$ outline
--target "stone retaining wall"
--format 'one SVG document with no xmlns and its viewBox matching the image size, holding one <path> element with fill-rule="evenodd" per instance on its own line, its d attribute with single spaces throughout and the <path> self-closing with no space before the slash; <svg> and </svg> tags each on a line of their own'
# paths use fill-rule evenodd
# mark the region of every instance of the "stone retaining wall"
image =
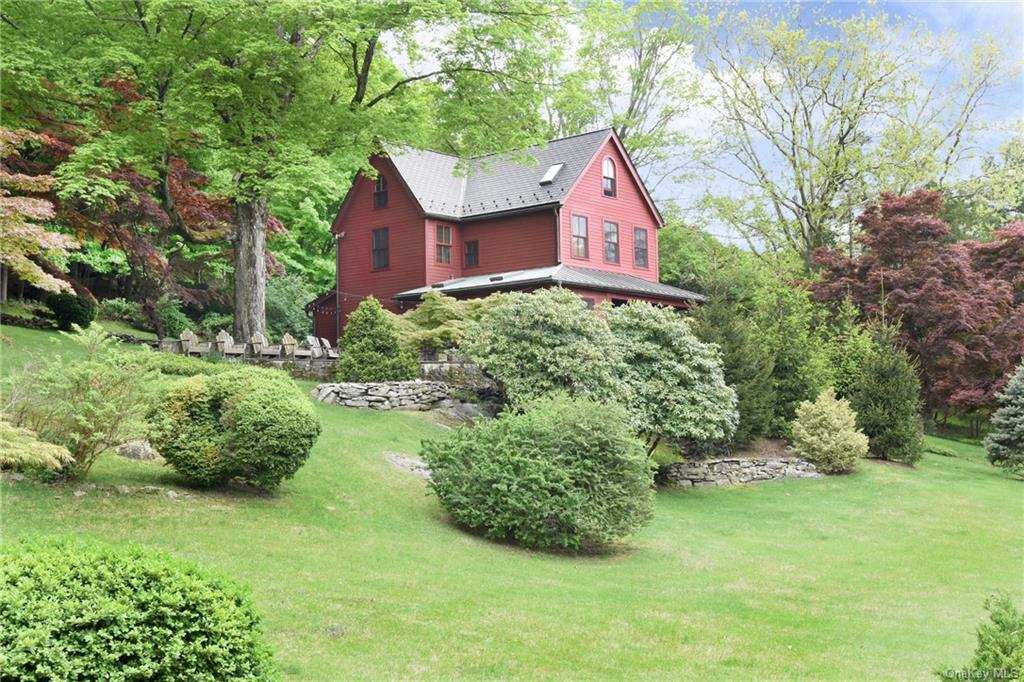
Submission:
<svg viewBox="0 0 1024 682">
<path fill-rule="evenodd" d="M 696 461 L 684 461 L 661 466 L 658 471 L 656 480 L 660 485 L 679 488 L 725 485 L 780 479 L 789 477 L 800 478 L 818 478 L 822 476 L 811 462 L 795 457 L 783 457 L 781 458 L 724 458 Z"/>
<path fill-rule="evenodd" d="M 311 391 L 311 397 L 323 402 L 351 407 L 358 407 L 385 410 L 397 409 L 402 410 L 426 410 L 451 407 L 454 403 L 449 385 L 441 382 L 416 380 L 409 381 L 370 383 L 329 383 L 321 384 Z"/>
</svg>

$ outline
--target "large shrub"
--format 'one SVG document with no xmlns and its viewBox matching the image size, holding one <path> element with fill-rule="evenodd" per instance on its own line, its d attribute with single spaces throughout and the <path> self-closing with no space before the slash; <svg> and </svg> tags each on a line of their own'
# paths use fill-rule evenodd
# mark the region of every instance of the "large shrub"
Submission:
<svg viewBox="0 0 1024 682">
<path fill-rule="evenodd" d="M 195 566 L 139 547 L 107 547 L 92 543 L 53 540 L 10 544 L 0 551 L 0 676 L 4 680 L 177 680 L 184 681 L 263 680 L 275 678 L 271 655 L 263 640 L 260 623 L 247 592 L 231 580 L 206 573 Z"/>
<path fill-rule="evenodd" d="M 320 432 L 320 424 L 308 399 L 288 376 L 281 371 L 248 367 L 241 367 L 209 376 L 197 375 L 169 387 L 150 413 L 152 444 L 168 463 L 193 483 L 205 486 L 221 484 L 233 479 L 239 479 L 266 489 L 274 488 L 283 480 L 291 477 L 305 462 Z"/>
<path fill-rule="evenodd" d="M 312 320 L 305 314 L 304 305 L 314 297 L 301 276 L 290 274 L 271 278 L 267 281 L 265 303 L 266 324 L 268 332 L 273 339 L 280 339 L 286 333 L 300 339 L 312 332 Z"/>
<path fill-rule="evenodd" d="M 725 383 L 719 348 L 696 339 L 687 320 L 675 311 L 644 302 L 632 301 L 623 306 L 606 309 L 607 322 L 620 343 L 623 354 L 621 377 L 630 388 L 625 399 L 632 425 L 646 438 L 649 453 L 653 451 L 662 437 L 697 442 L 726 440 L 734 433 L 737 424 L 736 392 Z"/>
<path fill-rule="evenodd" d="M 336 377 L 341 382 L 381 382 L 414 379 L 419 375 L 418 359 L 408 350 L 401 347 L 393 321 L 377 299 L 370 297 L 361 302 L 348 318 L 339 345 L 339 358 Z"/>
<path fill-rule="evenodd" d="M 855 468 L 858 458 L 866 456 L 868 451 L 868 438 L 856 428 L 854 415 L 847 400 L 836 398 L 833 390 L 829 388 L 822 392 L 814 402 L 802 402 L 796 410 L 796 417 L 792 426 L 793 450 L 797 455 L 814 463 L 819 470 L 825 473 L 839 473 L 851 471 Z"/>
<path fill-rule="evenodd" d="M 702 341 L 718 345 L 722 353 L 722 363 L 726 384 L 736 390 L 738 421 L 731 443 L 741 446 L 769 433 L 775 401 L 775 388 L 772 379 L 774 360 L 749 320 L 749 312 L 737 303 L 727 299 L 724 292 L 711 295 L 711 300 L 696 311 L 697 334 Z"/>
<path fill-rule="evenodd" d="M 9 417 L 13 425 L 34 430 L 40 439 L 66 448 L 74 459 L 61 470 L 63 474 L 71 478 L 84 476 L 101 453 L 142 434 L 145 427 L 143 417 L 153 372 L 131 364 L 132 353 L 123 349 L 123 345 L 107 335 L 98 324 L 69 336 L 79 346 L 80 356 L 73 358 L 57 355 L 29 368 L 22 376 L 17 377 L 12 388 L 12 404 Z"/>
<path fill-rule="evenodd" d="M 488 537 L 509 540 L 528 547 L 574 549 L 599 545 L 636 531 L 653 513 L 652 472 L 641 443 L 632 436 L 624 409 L 585 398 L 556 395 L 525 404 L 522 413 L 506 412 L 494 420 L 479 422 L 473 427 L 458 427 L 445 438 L 424 442 L 422 454 L 432 470 L 432 488 L 454 521 L 485 533 Z"/>
<path fill-rule="evenodd" d="M 962 669 L 948 668 L 937 670 L 936 674 L 943 680 L 950 682 L 975 679 L 994 680 L 1000 679 L 1011 680 L 1024 678 L 1024 612 L 1015 607 L 1008 594 L 1001 592 L 990 596 L 985 601 L 984 606 L 989 615 L 989 620 L 980 624 L 977 630 L 977 646 L 970 662 Z"/>
<path fill-rule="evenodd" d="M 998 398 L 999 407 L 991 418 L 989 433 L 984 443 L 988 459 L 993 465 L 1004 468 L 1018 475 L 1024 475 L 1024 364 L 1021 364 Z"/>
<path fill-rule="evenodd" d="M 857 426 L 869 439 L 870 457 L 912 464 L 919 460 L 923 453 L 923 429 L 921 416 L 920 383 L 915 365 L 904 350 L 896 346 L 894 329 L 881 326 L 874 330 L 875 338 L 874 348 L 864 361 L 859 384 L 851 399 L 851 404 L 857 415 Z"/>
<path fill-rule="evenodd" d="M 88 328 L 96 316 L 96 306 L 90 301 L 82 297 L 69 293 L 53 293 L 46 297 L 46 304 L 54 314 L 59 330 L 70 331 L 75 324 L 82 328 Z"/>
<path fill-rule="evenodd" d="M 490 309 L 502 303 L 505 295 L 500 292 L 481 299 L 459 300 L 436 291 L 430 291 L 423 295 L 421 303 L 411 310 L 401 315 L 395 316 L 395 322 L 401 344 L 405 347 L 415 351 L 434 351 L 455 348 L 461 343 L 470 324 L 478 320 Z"/>
<path fill-rule="evenodd" d="M 813 400 L 831 381 L 826 348 L 815 339 L 814 326 L 816 311 L 805 290 L 789 286 L 786 282 L 773 280 L 756 291 L 753 299 L 754 319 L 760 340 L 773 358 L 772 374 L 774 405 L 768 434 L 777 437 L 788 437 L 790 424 L 795 416 L 797 406 L 804 401 Z"/>
<path fill-rule="evenodd" d="M 461 347 L 472 360 L 500 383 L 512 404 L 520 404 L 554 391 L 564 391 L 574 395 L 586 395 L 601 399 L 620 399 L 624 386 L 620 378 L 622 367 L 622 349 L 607 324 L 588 308 L 582 299 L 570 290 L 557 287 L 543 289 L 527 294 L 517 292 L 508 295 L 469 327 Z"/>
</svg>

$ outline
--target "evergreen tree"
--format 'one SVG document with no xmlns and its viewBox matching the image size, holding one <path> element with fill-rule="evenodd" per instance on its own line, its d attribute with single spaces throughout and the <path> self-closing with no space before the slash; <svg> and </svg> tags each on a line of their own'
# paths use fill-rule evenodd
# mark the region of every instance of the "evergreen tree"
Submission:
<svg viewBox="0 0 1024 682">
<path fill-rule="evenodd" d="M 988 459 L 993 465 L 1004 468 L 1018 475 L 1024 476 L 1024 363 L 1022 363 L 998 397 L 999 407 L 992 417 L 989 434 L 984 443 Z"/>
<path fill-rule="evenodd" d="M 772 377 L 775 360 L 758 337 L 744 310 L 723 296 L 712 294 L 710 301 L 697 312 L 697 334 L 701 341 L 717 344 L 721 348 L 725 380 L 736 392 L 739 421 L 731 442 L 735 445 L 742 446 L 768 433 L 772 419 L 775 391 Z"/>
<path fill-rule="evenodd" d="M 921 387 L 916 368 L 907 352 L 896 344 L 896 328 L 882 325 L 875 329 L 875 347 L 864 361 L 859 385 L 850 401 L 857 414 L 857 426 L 869 439 L 869 457 L 914 464 L 923 454 L 922 426 L 920 393 Z"/>
<path fill-rule="evenodd" d="M 377 299 L 370 297 L 361 302 L 349 317 L 339 344 L 340 348 L 337 375 L 338 380 L 344 382 L 378 382 L 414 379 L 418 373 L 418 364 L 414 355 L 400 347 L 398 335 L 393 322 Z"/>
</svg>

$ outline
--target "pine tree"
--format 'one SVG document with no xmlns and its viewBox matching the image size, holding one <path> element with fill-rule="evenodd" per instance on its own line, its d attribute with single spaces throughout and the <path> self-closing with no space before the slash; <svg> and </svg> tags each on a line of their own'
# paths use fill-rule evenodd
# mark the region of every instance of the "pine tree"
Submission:
<svg viewBox="0 0 1024 682">
<path fill-rule="evenodd" d="M 920 394 L 921 388 L 915 365 L 905 350 L 897 346 L 895 340 L 897 329 L 889 326 L 877 326 L 875 330 L 875 346 L 864 362 L 859 385 L 850 401 L 857 414 L 857 426 L 869 439 L 869 457 L 912 464 L 919 460 L 923 453 L 922 427 Z"/>
<path fill-rule="evenodd" d="M 1020 476 L 1024 476 L 1024 363 L 1022 363 L 998 397 L 999 407 L 992 417 L 988 436 L 984 443 L 989 461 L 995 466 L 1002 467 Z"/>
<path fill-rule="evenodd" d="M 337 373 L 337 380 L 344 382 L 380 382 L 413 379 L 418 375 L 418 366 L 415 356 L 400 347 L 398 334 L 393 322 L 377 299 L 370 297 L 361 302 L 349 317 L 339 343 L 340 349 Z"/>
<path fill-rule="evenodd" d="M 757 336 L 743 309 L 720 296 L 712 296 L 711 301 L 700 308 L 697 314 L 698 325 L 697 330 L 700 340 L 717 344 L 722 353 L 725 382 L 736 391 L 739 422 L 732 440 L 733 445 L 743 446 L 768 433 L 772 419 L 775 400 L 775 391 L 772 378 L 774 363 L 772 356 Z"/>
</svg>

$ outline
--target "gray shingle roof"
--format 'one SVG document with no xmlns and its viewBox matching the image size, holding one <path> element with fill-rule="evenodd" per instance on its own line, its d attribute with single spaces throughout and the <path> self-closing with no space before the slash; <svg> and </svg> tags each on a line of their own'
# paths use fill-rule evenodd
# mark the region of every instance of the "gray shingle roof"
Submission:
<svg viewBox="0 0 1024 682">
<path fill-rule="evenodd" d="M 702 295 L 666 284 L 646 280 L 627 274 L 561 264 L 499 273 L 493 273 L 450 279 L 434 285 L 415 288 L 395 295 L 396 299 L 419 301 L 424 293 L 432 290 L 447 294 L 468 293 L 474 291 L 516 289 L 531 286 L 557 285 L 631 294 L 695 302 L 701 302 L 707 300 Z"/>
<path fill-rule="evenodd" d="M 466 159 L 466 166 L 460 175 L 457 157 L 433 151 L 411 150 L 394 151 L 389 157 L 425 212 L 430 215 L 452 219 L 461 219 L 561 202 L 611 131 L 604 129 L 547 142 L 546 146 L 529 147 L 525 152 L 536 160 L 536 164 L 526 164 L 493 154 Z M 565 164 L 550 184 L 541 187 L 540 180 L 551 166 L 559 163 Z"/>
</svg>

